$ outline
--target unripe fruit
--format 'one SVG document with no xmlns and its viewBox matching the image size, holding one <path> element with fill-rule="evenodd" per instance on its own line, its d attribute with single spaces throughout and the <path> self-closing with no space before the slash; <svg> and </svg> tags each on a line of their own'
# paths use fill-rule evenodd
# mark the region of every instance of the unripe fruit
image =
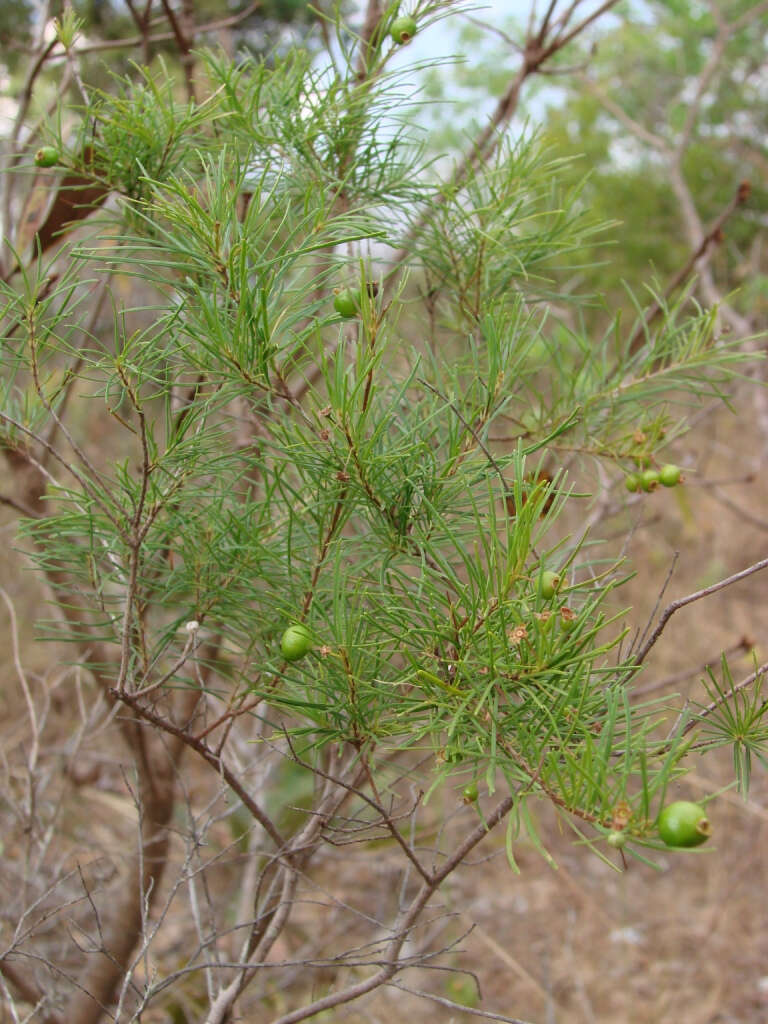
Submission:
<svg viewBox="0 0 768 1024">
<path fill-rule="evenodd" d="M 695 803 L 688 801 L 676 801 L 664 808 L 659 816 L 657 824 L 659 836 L 667 846 L 673 847 L 690 848 L 695 847 L 705 842 L 711 834 L 710 824 L 702 807 Z"/>
<path fill-rule="evenodd" d="M 334 307 L 337 313 L 346 318 L 353 318 L 359 315 L 360 298 L 359 294 L 347 288 L 340 291 L 334 296 Z"/>
<path fill-rule="evenodd" d="M 610 846 L 616 849 L 620 849 L 624 847 L 626 843 L 626 835 L 624 831 L 618 830 L 612 830 L 607 837 L 607 841 Z"/>
<path fill-rule="evenodd" d="M 416 33 L 417 29 L 417 24 L 414 18 L 409 15 L 404 15 L 396 18 L 392 23 L 390 30 L 390 34 L 395 43 L 399 45 L 403 45 L 409 42 Z"/>
<path fill-rule="evenodd" d="M 543 597 L 548 600 L 552 598 L 560 587 L 562 580 L 559 575 L 552 571 L 548 570 L 541 573 L 540 584 L 540 592 Z"/>
<path fill-rule="evenodd" d="M 286 629 L 282 636 L 280 645 L 283 657 L 290 662 L 297 661 L 306 655 L 312 649 L 312 640 L 310 632 L 304 624 L 293 624 Z"/>
<path fill-rule="evenodd" d="M 37 166 L 43 168 L 49 168 L 54 166 L 59 163 L 60 156 L 59 152 L 55 147 L 49 146 L 44 146 L 39 149 L 35 155 L 34 161 Z"/>
<path fill-rule="evenodd" d="M 469 784 L 464 788 L 462 796 L 464 804 L 470 804 L 478 801 L 479 791 L 477 783 L 474 782 Z"/>
<path fill-rule="evenodd" d="M 641 485 L 641 478 L 639 474 L 631 473 L 625 479 L 625 486 L 627 490 L 634 493 L 640 489 Z"/>
<path fill-rule="evenodd" d="M 681 476 L 681 471 L 680 467 L 674 464 L 667 464 L 660 469 L 659 474 L 659 482 L 666 487 L 672 487 L 679 483 Z"/>
<path fill-rule="evenodd" d="M 657 488 L 659 481 L 659 474 L 657 470 L 649 469 L 643 472 L 641 476 L 641 486 L 644 491 L 649 492 L 653 491 Z"/>
</svg>

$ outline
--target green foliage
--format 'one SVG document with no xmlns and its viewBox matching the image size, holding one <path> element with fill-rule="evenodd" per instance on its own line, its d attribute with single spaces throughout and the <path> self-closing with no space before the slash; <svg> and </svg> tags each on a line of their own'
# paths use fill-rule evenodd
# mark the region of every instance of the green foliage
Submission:
<svg viewBox="0 0 768 1024">
<path fill-rule="evenodd" d="M 429 754 L 426 785 L 469 774 L 518 795 L 511 828 L 537 833 L 527 802 L 544 797 L 596 839 L 613 831 L 616 806 L 626 804 L 629 837 L 650 842 L 654 803 L 681 769 L 690 742 L 682 735 L 658 745 L 667 703 L 632 704 L 633 652 L 624 650 L 613 596 L 627 571 L 576 529 L 594 487 L 588 468 L 595 459 L 620 482 L 646 440 L 653 453 L 685 428 L 686 407 L 726 394 L 743 358 L 735 342 L 719 339 L 711 311 L 690 315 L 682 298 L 634 343 L 617 314 L 597 336 L 576 316 L 569 324 L 542 304 L 558 295 L 563 273 L 593 265 L 592 247 L 605 231 L 572 167 L 531 136 L 503 146 L 461 184 L 435 182 L 426 156 L 397 112 L 406 86 L 386 65 L 391 44 L 382 40 L 370 58 L 382 73 L 360 78 L 354 65 L 319 70 L 304 52 L 264 61 L 203 55 L 210 88 L 202 102 L 179 103 L 172 72 L 159 65 L 89 92 L 75 146 L 58 139 L 72 169 L 109 187 L 113 198 L 59 258 L 68 268 L 54 283 L 42 258 L 26 270 L 19 286 L 4 283 L 2 444 L 10 451 L 38 444 L 52 461 L 44 513 L 24 522 L 37 564 L 70 607 L 67 636 L 96 638 L 120 665 L 115 687 L 138 697 L 160 686 L 198 686 L 187 621 L 224 646 L 230 670 L 211 689 L 253 699 L 267 732 L 287 733 L 304 759 L 346 744 L 372 759 Z M 285 665 L 279 640 L 290 623 L 307 623 L 313 651 Z M 111 333 L 87 326 L 93 284 L 105 287 L 114 307 Z M 360 318 L 341 324 L 332 307 L 334 287 L 360 287 Z M 396 251 L 407 240 L 412 274 L 392 281 L 377 254 Z M 577 458 L 568 472 L 538 483 L 543 460 L 568 450 Z M 59 411 L 74 378 L 83 420 L 66 425 Z M 108 451 L 90 445 L 85 420 L 110 425 Z M 665 72 L 681 58 L 653 51 Z M 561 584 L 544 592 L 539 582 L 555 572 Z M 143 287 L 122 300 L 126 281 Z"/>
<path fill-rule="evenodd" d="M 755 683 L 748 688 L 736 686 L 725 657 L 721 661 L 722 680 L 718 681 L 712 670 L 708 669 L 708 678 L 705 682 L 706 690 L 712 705 L 700 708 L 707 717 L 702 727 L 702 742 L 707 749 L 725 745 L 732 747 L 735 777 L 740 793 L 745 796 L 749 789 L 753 756 L 767 768 L 765 745 L 768 740 L 768 724 L 765 720 L 768 705 L 763 696 L 763 678 L 757 666 L 753 677 L 749 681 Z"/>
</svg>

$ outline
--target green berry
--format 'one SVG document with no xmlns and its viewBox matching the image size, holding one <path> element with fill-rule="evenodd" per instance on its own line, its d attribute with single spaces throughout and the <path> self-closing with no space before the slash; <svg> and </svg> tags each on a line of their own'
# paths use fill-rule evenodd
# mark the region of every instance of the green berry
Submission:
<svg viewBox="0 0 768 1024">
<path fill-rule="evenodd" d="M 667 464 L 660 469 L 659 474 L 659 482 L 665 487 L 672 487 L 679 483 L 681 476 L 681 471 L 680 467 L 674 464 Z"/>
<path fill-rule="evenodd" d="M 698 804 L 688 801 L 678 801 L 670 804 L 664 808 L 659 816 L 657 824 L 659 836 L 667 846 L 683 848 L 695 847 L 703 843 L 709 838 L 711 830 L 710 825 L 703 808 Z"/>
<path fill-rule="evenodd" d="M 290 662 L 297 661 L 306 655 L 312 649 L 312 640 L 310 632 L 304 624 L 293 624 L 286 629 L 282 636 L 280 645 L 283 657 Z"/>
<path fill-rule="evenodd" d="M 625 486 L 627 490 L 634 493 L 640 489 L 641 485 L 641 478 L 639 474 L 631 473 L 625 479 Z"/>
<path fill-rule="evenodd" d="M 543 597 L 548 600 L 552 598 L 560 587 L 562 580 L 560 576 L 554 572 L 546 569 L 541 575 L 540 582 L 540 592 Z"/>
<path fill-rule="evenodd" d="M 616 849 L 620 849 L 624 847 L 626 843 L 626 835 L 624 831 L 620 830 L 613 830 L 608 833 L 607 841 L 610 846 Z"/>
<path fill-rule="evenodd" d="M 469 804 L 476 802 L 479 796 L 479 790 L 476 782 L 472 782 L 465 787 L 462 794 L 464 803 Z"/>
<path fill-rule="evenodd" d="M 390 30 L 390 34 L 395 43 L 399 45 L 407 44 L 417 32 L 417 24 L 414 18 L 409 15 L 404 15 L 396 18 L 392 23 Z"/>
<path fill-rule="evenodd" d="M 334 307 L 337 313 L 343 317 L 348 318 L 353 318 L 359 315 L 360 302 L 360 298 L 359 294 L 348 288 L 340 291 L 334 296 Z"/>
<path fill-rule="evenodd" d="M 641 476 L 640 481 L 643 491 L 650 492 L 654 491 L 657 487 L 659 482 L 659 475 L 658 471 L 651 469 L 646 469 Z"/>
<path fill-rule="evenodd" d="M 59 152 L 55 147 L 49 146 L 43 146 L 36 152 L 34 160 L 36 166 L 43 168 L 49 168 L 54 166 L 59 163 L 60 156 Z"/>
</svg>

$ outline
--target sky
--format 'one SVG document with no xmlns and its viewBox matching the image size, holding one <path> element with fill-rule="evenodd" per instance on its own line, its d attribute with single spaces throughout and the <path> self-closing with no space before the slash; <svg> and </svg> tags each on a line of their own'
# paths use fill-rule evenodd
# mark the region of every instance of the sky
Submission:
<svg viewBox="0 0 768 1024">
<path fill-rule="evenodd" d="M 489 0 L 473 4 L 468 0 L 463 8 L 417 32 L 412 41 L 397 54 L 389 66 L 393 68 L 417 63 L 454 57 L 475 66 L 482 66 L 483 61 L 488 59 L 488 54 L 493 51 L 497 60 L 499 50 L 505 45 L 498 35 L 490 30 L 485 33 L 486 45 L 474 46 L 470 49 L 460 38 L 461 31 L 470 24 L 468 15 L 477 22 L 510 32 L 513 38 L 520 38 L 520 33 L 514 31 L 514 23 L 526 25 L 532 8 L 536 8 L 540 14 L 545 8 L 543 0 Z M 474 118 L 480 121 L 491 115 L 496 103 L 492 97 L 485 97 L 480 106 L 472 111 Z M 528 111 L 535 116 L 542 112 L 548 97 L 542 96 L 528 106 Z M 509 46 L 509 67 L 510 77 L 517 71 L 520 58 L 513 48 Z M 366 6 L 365 0 L 359 0 L 360 18 Z M 425 111 L 419 121 L 426 124 L 430 114 Z M 457 94 L 455 88 L 446 92 L 447 99 Z M 401 9 L 408 11 L 411 5 L 405 0 Z M 479 97 L 476 89 L 472 95 L 473 102 Z M 446 81 L 450 81 L 450 73 L 445 70 Z M 585 5 L 585 9 L 596 4 L 591 2 Z M 559 8 L 566 5 L 560 0 Z"/>
</svg>

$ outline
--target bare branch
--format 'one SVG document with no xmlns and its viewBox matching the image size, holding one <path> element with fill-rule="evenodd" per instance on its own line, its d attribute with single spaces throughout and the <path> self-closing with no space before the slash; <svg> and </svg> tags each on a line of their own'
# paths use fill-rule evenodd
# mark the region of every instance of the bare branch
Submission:
<svg viewBox="0 0 768 1024">
<path fill-rule="evenodd" d="M 354 1000 L 387 983 L 402 969 L 400 954 L 403 946 L 431 898 L 444 880 L 458 867 L 471 851 L 513 808 L 516 796 L 510 795 L 499 803 L 480 825 L 470 832 L 447 859 L 443 867 L 433 873 L 431 881 L 423 883 L 410 905 L 398 922 L 396 931 L 390 945 L 386 965 L 370 978 L 314 1001 L 305 1006 L 275 1019 L 271 1024 L 295 1024 L 319 1013 Z M 219 1024 L 209 1019 L 205 1024 Z"/>
<path fill-rule="evenodd" d="M 444 997 L 408 986 L 396 981 L 389 981 L 386 986 L 395 988 L 458 1012 L 479 1017 L 485 1020 L 493 1020 L 503 1022 L 507 1024 L 531 1024 L 531 1022 L 523 1020 L 517 1017 L 513 1018 L 484 1009 L 480 1009 L 456 1002 Z"/>
<path fill-rule="evenodd" d="M 170 735 L 197 753 L 216 770 L 233 790 L 270 837 L 279 850 L 286 850 L 286 842 L 269 817 L 247 792 L 236 776 L 226 764 L 221 755 L 217 754 L 185 730 L 158 715 L 142 704 L 140 696 L 112 689 L 111 693 L 118 700 L 130 706 L 138 716 Z"/>
<path fill-rule="evenodd" d="M 644 645 L 639 650 L 634 662 L 637 667 L 641 665 L 663 632 L 670 618 L 678 611 L 686 606 L 720 591 L 768 567 L 768 557 L 716 583 L 692 593 L 671 603 L 665 608 L 655 629 Z"/>
<path fill-rule="evenodd" d="M 665 298 L 670 296 L 689 279 L 697 264 L 713 246 L 720 243 L 723 238 L 723 227 L 736 210 L 748 200 L 751 191 L 749 182 L 742 181 L 729 202 L 721 212 L 690 254 L 684 265 L 677 271 L 665 289 Z M 664 306 L 657 300 L 653 301 L 642 320 L 635 329 L 629 340 L 629 351 L 636 352 L 647 333 L 649 328 L 661 313 Z"/>
</svg>

